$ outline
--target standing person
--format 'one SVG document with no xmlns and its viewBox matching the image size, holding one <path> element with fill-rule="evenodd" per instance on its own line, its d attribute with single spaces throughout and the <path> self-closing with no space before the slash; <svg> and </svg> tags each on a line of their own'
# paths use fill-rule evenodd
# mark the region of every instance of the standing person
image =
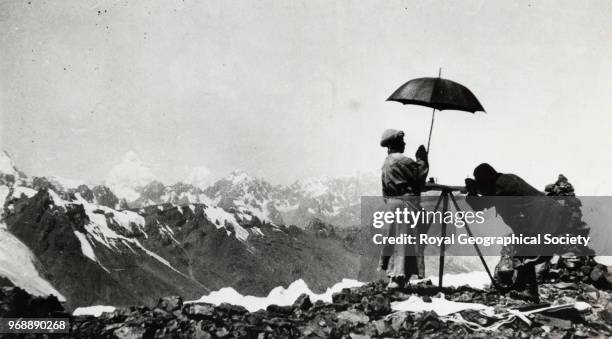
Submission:
<svg viewBox="0 0 612 339">
<path fill-rule="evenodd" d="M 526 236 L 548 233 L 555 234 L 564 221 L 565 215 L 563 207 L 555 201 L 547 197 L 541 192 L 516 175 L 497 172 L 492 166 L 486 163 L 482 163 L 476 167 L 473 173 L 474 179 L 469 178 L 465 180 L 467 193 L 466 202 L 475 210 L 481 210 L 495 206 L 496 212 L 511 229 L 516 234 L 522 234 Z M 515 291 L 514 296 L 519 298 L 537 301 L 539 297 L 536 276 L 536 265 L 547 261 L 551 257 L 544 255 L 537 255 L 537 251 L 542 248 L 529 248 L 525 245 L 515 245 L 510 254 L 514 276 L 512 287 Z M 486 196 L 506 197 L 504 198 L 482 199 L 475 198 L 479 195 Z M 496 271 L 499 280 L 499 270 L 501 266 Z"/>
<path fill-rule="evenodd" d="M 424 186 L 429 169 L 426 148 L 421 144 L 416 153 L 416 161 L 403 154 L 405 149 L 404 132 L 399 130 L 390 129 L 383 132 L 379 146 L 387 148 L 387 156 L 382 167 L 381 179 L 382 183 L 382 192 L 385 202 L 385 210 L 392 211 L 407 208 L 415 210 L 421 210 L 418 199 L 413 198 L 419 196 Z M 402 287 L 413 274 L 424 277 L 424 265 L 423 250 L 421 246 L 416 245 L 385 245 L 382 250 L 380 261 L 380 269 L 385 271 L 390 280 L 388 288 L 394 288 Z M 387 235 L 392 237 L 404 234 L 418 235 L 421 227 L 411 227 L 404 223 L 393 223 L 385 225 Z"/>
</svg>

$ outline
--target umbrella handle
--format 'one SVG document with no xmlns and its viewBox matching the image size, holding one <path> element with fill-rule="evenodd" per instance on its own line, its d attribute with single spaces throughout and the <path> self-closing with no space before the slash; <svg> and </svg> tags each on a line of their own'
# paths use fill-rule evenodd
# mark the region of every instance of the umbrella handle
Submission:
<svg viewBox="0 0 612 339">
<path fill-rule="evenodd" d="M 428 156 L 429 158 L 430 146 L 430 145 L 432 133 L 434 122 L 435 117 L 435 113 L 436 109 L 434 108 L 432 113 L 432 117 L 431 122 L 429 134 L 427 146 L 427 150 Z"/>
<path fill-rule="evenodd" d="M 427 149 L 428 158 L 429 158 L 430 144 L 433 127 L 434 123 L 435 113 L 436 109 L 434 107 L 432 113 L 432 118 L 430 128 L 428 140 Z M 438 79 L 441 78 L 441 67 L 439 67 L 439 70 Z"/>
</svg>

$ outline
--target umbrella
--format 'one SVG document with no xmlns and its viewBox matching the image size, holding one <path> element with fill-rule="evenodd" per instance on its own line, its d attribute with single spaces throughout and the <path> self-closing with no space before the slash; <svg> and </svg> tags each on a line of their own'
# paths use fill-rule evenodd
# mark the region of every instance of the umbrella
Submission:
<svg viewBox="0 0 612 339">
<path fill-rule="evenodd" d="M 398 88 L 386 101 L 396 101 L 405 104 L 411 104 L 424 106 L 433 108 L 432 117 L 427 147 L 427 151 L 429 152 L 432 133 L 436 110 L 456 110 L 474 113 L 477 111 L 485 111 L 481 104 L 472 92 L 464 86 L 456 82 L 446 79 L 440 77 L 436 78 L 428 77 L 414 79 L 407 82 Z"/>
</svg>

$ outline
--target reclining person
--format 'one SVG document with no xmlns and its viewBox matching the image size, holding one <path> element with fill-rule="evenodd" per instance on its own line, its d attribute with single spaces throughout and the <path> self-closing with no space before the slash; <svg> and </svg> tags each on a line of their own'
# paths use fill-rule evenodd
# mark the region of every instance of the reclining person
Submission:
<svg viewBox="0 0 612 339">
<path fill-rule="evenodd" d="M 381 179 L 382 183 L 382 193 L 385 200 L 385 210 L 394 211 L 398 208 L 409 208 L 420 211 L 419 201 L 411 197 L 419 196 L 424 186 L 429 169 L 426 150 L 422 144 L 416 152 L 416 161 L 403 154 L 406 145 L 403 139 L 404 133 L 398 130 L 389 129 L 384 132 L 381 139 L 380 145 L 387 148 L 387 156 L 382 167 Z M 395 288 L 402 287 L 413 274 L 424 277 L 424 265 L 423 250 L 417 245 L 386 245 L 382 250 L 379 269 L 384 270 L 390 279 L 388 288 Z M 393 223 L 385 225 L 388 236 L 398 236 L 402 234 L 416 234 L 420 231 L 419 227 L 411 227 L 404 223 Z"/>
</svg>

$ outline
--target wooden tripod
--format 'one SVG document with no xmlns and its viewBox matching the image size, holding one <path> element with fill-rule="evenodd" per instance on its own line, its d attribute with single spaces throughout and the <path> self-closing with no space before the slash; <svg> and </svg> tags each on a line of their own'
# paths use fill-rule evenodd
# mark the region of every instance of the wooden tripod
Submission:
<svg viewBox="0 0 612 339">
<path fill-rule="evenodd" d="M 430 190 L 440 190 L 440 194 L 434 208 L 434 212 L 439 211 L 440 205 L 442 205 L 441 236 L 446 238 L 447 225 L 444 221 L 444 216 L 449 209 L 449 199 L 456 211 L 461 211 L 461 210 L 452 192 L 462 190 L 464 187 L 437 185 L 439 184 L 430 184 L 426 186 Z M 443 281 L 444 264 L 445 254 L 445 244 L 443 241 L 440 245 L 439 276 L 439 283 L 438 285 L 441 289 Z M 475 249 L 494 287 L 498 288 L 498 287 L 477 244 L 474 243 Z M 468 224 L 464 221 L 465 226 L 464 227 L 468 235 L 473 238 L 473 235 Z M 433 220 L 431 220 L 427 225 L 427 230 L 429 230 Z"/>
</svg>

